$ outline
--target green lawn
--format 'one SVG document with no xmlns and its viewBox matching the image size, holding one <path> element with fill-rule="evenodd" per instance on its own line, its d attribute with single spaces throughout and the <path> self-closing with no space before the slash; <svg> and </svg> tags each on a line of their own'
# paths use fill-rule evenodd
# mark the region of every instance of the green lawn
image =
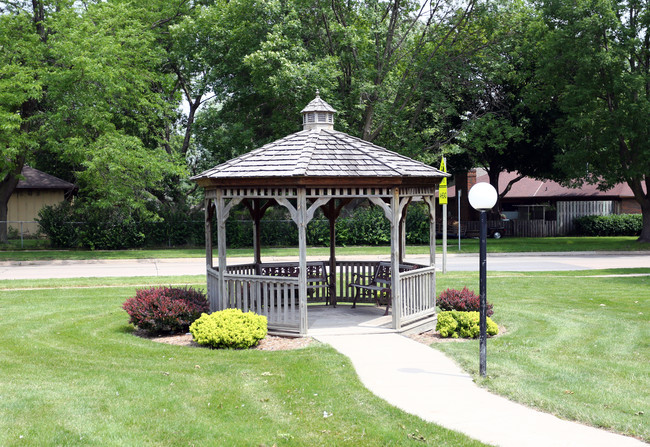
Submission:
<svg viewBox="0 0 650 447">
<path fill-rule="evenodd" d="M 0 445 L 212 445 L 215 439 L 224 445 L 261 445 L 422 445 L 412 438 L 424 437 L 429 445 L 454 446 L 479 445 L 461 435 L 424 422 L 388 405 L 364 389 L 347 359 L 326 346 L 317 344 L 302 350 L 282 352 L 242 351 L 218 351 L 162 345 L 133 336 L 121 304 L 141 284 L 204 284 L 203 275 L 190 277 L 0 281 L 0 401 Z M 650 276 L 603 277 L 599 275 L 650 274 L 650 269 L 617 270 L 583 272 L 497 273 L 488 275 L 488 300 L 495 305 L 494 320 L 507 329 L 506 334 L 488 340 L 487 379 L 478 378 L 478 342 L 445 343 L 433 345 L 457 360 L 482 386 L 515 400 L 557 415 L 649 441 L 650 363 Z M 477 274 L 453 272 L 438 276 L 438 289 L 467 287 L 478 290 Z"/>
<path fill-rule="evenodd" d="M 595 251 L 650 251 L 650 244 L 637 243 L 635 237 L 565 237 L 543 238 L 505 238 L 497 240 L 491 238 L 487 244 L 488 252 L 496 253 L 529 252 Z M 117 250 L 20 250 L 13 246 L 0 246 L 0 261 L 59 260 L 112 259 L 189 258 L 206 256 L 204 247 L 192 248 L 159 249 Z M 369 254 L 384 255 L 390 254 L 390 246 L 353 246 L 349 247 L 337 247 L 337 255 Z M 262 256 L 297 256 L 298 248 L 265 247 L 262 251 Z M 462 239 L 460 253 L 478 253 L 480 242 L 476 239 Z M 253 256 L 251 248 L 238 249 L 228 248 L 228 256 L 234 257 Z M 329 247 L 309 247 L 307 254 L 311 256 L 325 256 L 329 254 Z M 407 254 L 425 254 L 429 252 L 428 246 L 407 246 Z M 457 240 L 449 239 L 448 244 L 448 253 L 459 253 Z M 442 250 L 441 241 L 438 239 L 438 251 Z"/>
<path fill-rule="evenodd" d="M 398 410 L 373 395 L 362 386 L 348 360 L 326 345 L 316 344 L 308 348 L 287 352 L 213 350 L 165 345 L 134 336 L 121 305 L 135 290 L 133 284 L 150 284 L 152 279 L 141 278 L 121 279 L 34 281 L 26 291 L 22 282 L 3 281 L 0 293 L 0 432 L 0 446 L 78 445 L 111 446 L 163 445 L 276 446 L 383 446 L 390 445 L 477 446 L 482 444 Z M 156 278 L 159 284 L 177 283 L 181 280 L 202 286 L 203 277 Z"/>
<path fill-rule="evenodd" d="M 571 420 L 575 420 L 650 441 L 650 367 L 650 277 L 598 277 L 593 275 L 632 273 L 650 273 L 649 269 L 548 273 L 495 273 L 488 276 L 487 289 L 488 301 L 494 304 L 494 320 L 506 328 L 507 334 L 487 340 L 487 379 L 478 377 L 479 350 L 477 341 L 433 345 L 457 360 L 482 386 L 511 399 Z M 466 285 L 478 292 L 477 274 L 450 273 L 438 276 L 438 291 L 448 287 L 460 288 Z"/>
</svg>

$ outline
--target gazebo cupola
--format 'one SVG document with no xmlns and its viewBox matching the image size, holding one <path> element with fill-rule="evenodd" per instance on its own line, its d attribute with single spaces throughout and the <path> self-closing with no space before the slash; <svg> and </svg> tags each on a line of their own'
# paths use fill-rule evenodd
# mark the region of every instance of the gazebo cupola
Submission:
<svg viewBox="0 0 650 447">
<path fill-rule="evenodd" d="M 316 92 L 316 97 L 301 111 L 303 118 L 303 130 L 324 129 L 333 130 L 334 118 L 335 109 L 326 102 L 320 98 L 318 89 Z"/>
</svg>

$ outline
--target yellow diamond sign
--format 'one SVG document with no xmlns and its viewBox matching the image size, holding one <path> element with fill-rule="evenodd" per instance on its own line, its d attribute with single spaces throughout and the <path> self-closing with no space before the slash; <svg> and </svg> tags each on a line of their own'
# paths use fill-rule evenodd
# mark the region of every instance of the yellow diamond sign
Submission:
<svg viewBox="0 0 650 447">
<path fill-rule="evenodd" d="M 439 204 L 446 204 L 448 203 L 447 192 L 447 177 L 443 178 L 439 186 Z M 440 170 L 440 171 L 445 172 L 446 172 L 446 166 L 444 156 L 441 161 Z"/>
</svg>

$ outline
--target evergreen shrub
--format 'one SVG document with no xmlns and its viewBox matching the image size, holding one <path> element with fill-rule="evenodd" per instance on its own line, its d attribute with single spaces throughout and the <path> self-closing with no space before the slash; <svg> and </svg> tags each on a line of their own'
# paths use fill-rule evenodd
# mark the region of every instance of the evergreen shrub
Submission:
<svg viewBox="0 0 650 447">
<path fill-rule="evenodd" d="M 439 313 L 437 317 L 437 322 L 436 329 L 443 338 L 477 338 L 480 333 L 480 316 L 478 312 L 445 311 Z M 498 335 L 498 326 L 491 318 L 486 317 L 486 333 L 489 335 Z"/>
<path fill-rule="evenodd" d="M 205 312 L 209 312 L 209 304 L 206 298 L 205 294 L 190 287 L 181 288 L 161 287 L 155 287 L 146 289 L 138 289 L 135 296 L 127 300 L 122 307 L 130 316 L 129 323 L 151 334 L 186 332 L 191 324 Z"/>
<path fill-rule="evenodd" d="M 464 287 L 462 290 L 448 289 L 441 293 L 437 301 L 437 305 L 444 311 L 451 311 L 453 310 L 466 312 L 471 311 L 480 311 L 480 296 Z M 486 304 L 486 316 L 493 316 L 493 305 L 488 302 Z"/>
<path fill-rule="evenodd" d="M 585 216 L 574 219 L 575 229 L 576 234 L 580 236 L 639 236 L 642 230 L 642 214 L 614 214 L 605 216 L 595 215 Z"/>
<path fill-rule="evenodd" d="M 250 311 L 245 313 L 238 309 L 227 309 L 209 314 L 204 313 L 188 328 L 194 339 L 198 344 L 216 348 L 248 349 L 254 346 L 267 335 L 267 320 L 265 316 L 258 315 Z"/>
</svg>

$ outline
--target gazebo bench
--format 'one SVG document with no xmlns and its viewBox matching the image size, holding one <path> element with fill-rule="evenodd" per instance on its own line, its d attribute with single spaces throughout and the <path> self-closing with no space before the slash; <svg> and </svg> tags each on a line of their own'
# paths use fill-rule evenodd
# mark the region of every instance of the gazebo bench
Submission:
<svg viewBox="0 0 650 447">
<path fill-rule="evenodd" d="M 309 294 L 313 294 L 315 289 L 325 289 L 325 295 L 326 305 L 330 304 L 330 287 L 329 276 L 327 273 L 327 261 L 309 261 L 307 264 L 307 289 Z M 289 262 L 285 263 L 264 263 L 260 264 L 260 271 L 262 276 L 287 277 L 298 277 L 299 273 L 299 266 L 297 262 Z"/>
<path fill-rule="evenodd" d="M 388 311 L 391 305 L 391 294 L 392 280 L 391 276 L 392 266 L 391 262 L 385 261 L 381 261 L 376 264 L 372 275 L 365 275 L 357 273 L 353 275 L 352 282 L 347 286 L 357 289 L 354 296 L 352 308 L 356 308 L 356 303 L 359 297 L 362 293 L 367 296 L 372 296 L 378 306 L 382 305 L 386 305 L 386 310 L 384 315 L 388 315 Z M 399 268 L 400 272 L 409 270 L 419 267 L 415 265 L 399 264 Z"/>
</svg>

